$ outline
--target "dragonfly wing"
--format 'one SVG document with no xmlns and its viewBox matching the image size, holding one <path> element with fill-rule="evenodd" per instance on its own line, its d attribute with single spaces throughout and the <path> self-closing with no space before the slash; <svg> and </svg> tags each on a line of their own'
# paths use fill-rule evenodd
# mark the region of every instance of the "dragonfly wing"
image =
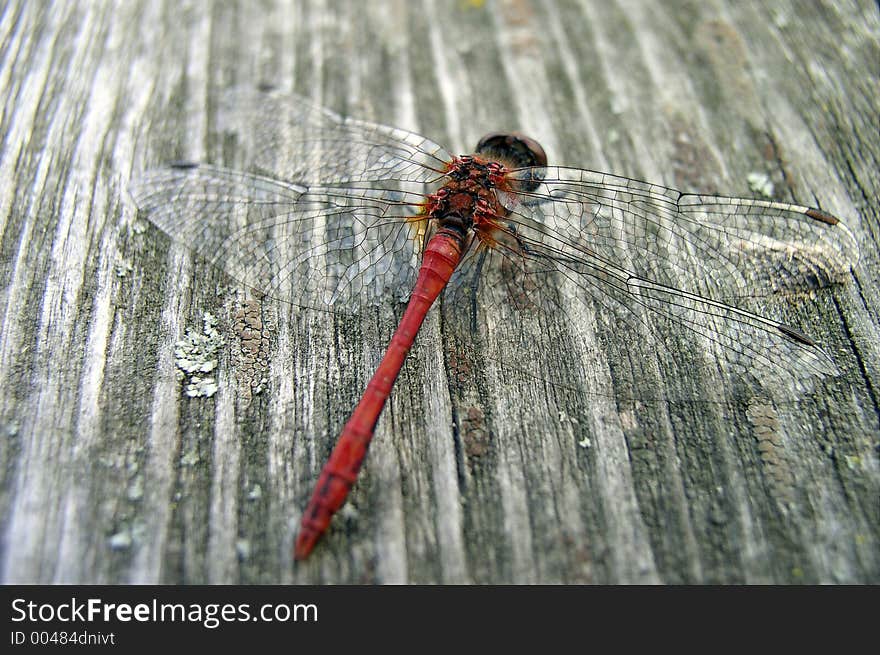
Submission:
<svg viewBox="0 0 880 655">
<path fill-rule="evenodd" d="M 504 302 L 513 308 L 536 308 L 559 313 L 571 296 L 589 305 L 600 321 L 606 321 L 612 330 L 629 327 L 634 348 L 645 348 L 637 337 L 647 329 L 654 333 L 658 346 L 668 343 L 670 352 L 678 351 L 671 342 L 683 327 L 715 345 L 715 353 L 739 379 L 755 380 L 762 385 L 797 390 L 814 378 L 836 373 L 835 364 L 818 345 L 795 329 L 754 311 L 754 296 L 819 288 L 839 280 L 857 258 L 856 240 L 843 225 L 823 212 L 788 204 L 684 194 L 672 189 L 579 169 L 544 168 L 541 183 L 535 190 L 502 192 L 502 202 L 510 213 L 501 219 L 508 234 L 488 250 L 498 282 L 494 289 L 511 288 L 518 290 Z M 510 173 L 520 180 L 536 180 L 536 170 Z M 552 276 L 561 292 L 542 292 Z M 500 304 L 500 293 L 487 294 Z"/>
<path fill-rule="evenodd" d="M 656 281 L 680 284 L 690 279 L 693 287 L 688 290 L 731 299 L 819 288 L 842 280 L 858 258 L 858 246 L 852 233 L 840 221 L 819 210 L 786 203 L 682 193 L 674 189 L 602 173 L 573 168 L 551 167 L 542 170 L 543 180 L 534 192 L 503 194 L 503 200 L 514 212 L 510 222 L 526 219 L 543 226 L 550 241 L 577 249 L 583 247 L 612 262 L 626 262 L 633 272 Z M 527 168 L 510 174 L 516 179 L 533 180 L 537 174 Z"/>
<path fill-rule="evenodd" d="M 350 187 L 313 187 L 209 165 L 188 165 L 149 171 L 131 185 L 131 192 L 138 206 L 156 226 L 245 285 L 271 297 L 305 307 L 351 311 L 397 295 L 403 300 L 407 297 L 417 276 L 420 247 L 412 220 L 423 195 L 398 189 L 362 189 Z"/>
<path fill-rule="evenodd" d="M 445 149 L 422 136 L 405 130 L 343 116 L 313 104 L 307 98 L 278 91 L 236 87 L 225 92 L 221 100 L 217 124 L 222 132 L 237 136 L 242 145 L 251 149 L 252 161 L 260 170 L 280 179 L 323 185 L 375 183 L 380 186 L 388 181 L 399 182 L 427 182 L 440 178 L 452 157 Z"/>
</svg>

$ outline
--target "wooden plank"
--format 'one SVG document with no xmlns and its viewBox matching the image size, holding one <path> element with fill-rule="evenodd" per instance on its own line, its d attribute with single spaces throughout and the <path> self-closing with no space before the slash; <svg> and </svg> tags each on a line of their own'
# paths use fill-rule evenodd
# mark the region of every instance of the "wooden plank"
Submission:
<svg viewBox="0 0 880 655">
<path fill-rule="evenodd" d="M 640 583 L 860 583 L 880 581 L 877 365 L 878 249 L 878 16 L 858 3 L 663 3 L 541 0 L 341 3 L 296 1 L 216 6 L 142 1 L 123 4 L 8 2 L 0 15 L 0 290 L 0 535 L 2 582 L 331 583 Z M 554 163 L 602 170 L 694 191 L 749 196 L 748 174 L 767 173 L 778 200 L 816 206 L 843 218 L 859 237 L 862 256 L 845 286 L 782 297 L 743 299 L 818 339 L 843 372 L 793 401 L 748 394 L 712 376 L 665 377 L 660 367 L 706 360 L 698 341 L 683 335 L 676 350 L 639 360 L 640 336 L 608 329 L 607 317 L 570 307 L 564 315 L 519 323 L 488 312 L 478 338 L 465 339 L 448 307 L 432 310 L 382 417 L 366 465 L 349 503 L 309 561 L 294 566 L 290 554 L 298 518 L 331 446 L 384 350 L 402 309 L 393 302 L 355 321 L 310 314 L 252 296 L 139 218 L 126 190 L 133 174 L 170 159 L 239 163 L 242 147 L 216 128 L 223 89 L 260 82 L 295 91 L 346 114 L 418 131 L 455 152 L 467 152 L 484 132 L 517 128 L 541 141 Z M 205 312 L 217 316 L 217 394 L 188 399 L 175 365 L 175 343 L 205 329 Z M 688 402 L 659 402 L 658 389 Z M 649 371 L 638 378 L 626 373 L 634 362 Z"/>
</svg>

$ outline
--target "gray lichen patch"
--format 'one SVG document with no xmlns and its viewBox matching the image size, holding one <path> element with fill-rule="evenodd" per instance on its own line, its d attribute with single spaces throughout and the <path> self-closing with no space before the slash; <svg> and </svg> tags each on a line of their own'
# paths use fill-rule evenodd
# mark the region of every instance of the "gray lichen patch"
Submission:
<svg viewBox="0 0 880 655">
<path fill-rule="evenodd" d="M 121 550 L 128 549 L 132 544 L 132 534 L 128 531 L 121 531 L 109 537 L 108 542 L 109 547 L 113 550 Z"/>
<path fill-rule="evenodd" d="M 846 455 L 844 458 L 845 463 L 850 470 L 861 470 L 866 468 L 865 462 L 863 458 L 857 455 Z"/>
<path fill-rule="evenodd" d="M 340 516 L 345 519 L 349 521 L 356 521 L 360 517 L 360 513 L 356 507 L 354 506 L 352 502 L 348 502 L 343 506 L 339 512 Z"/>
<path fill-rule="evenodd" d="M 237 555 L 240 561 L 245 561 L 249 559 L 252 553 L 252 549 L 250 540 L 243 538 L 236 539 L 235 547 Z"/>
<path fill-rule="evenodd" d="M 127 498 L 131 501 L 138 501 L 143 497 L 144 491 L 144 483 L 142 475 L 138 474 L 131 483 L 126 493 Z"/>
<path fill-rule="evenodd" d="M 254 484 L 253 486 L 247 494 L 247 499 L 252 501 L 259 500 L 262 496 L 262 487 L 258 484 Z"/>
<path fill-rule="evenodd" d="M 127 260 L 117 260 L 115 264 L 115 272 L 117 276 L 121 278 L 126 276 L 133 271 L 133 266 L 131 262 Z"/>
<path fill-rule="evenodd" d="M 184 453 L 180 458 L 179 462 L 181 466 L 195 466 L 200 462 L 200 458 L 197 450 L 193 448 Z"/>
<path fill-rule="evenodd" d="M 210 375 L 216 368 L 218 363 L 217 353 L 224 340 L 217 328 L 217 319 L 209 312 L 205 312 L 203 319 L 203 328 L 201 332 L 187 327 L 185 338 L 175 343 L 175 361 L 178 368 L 178 374 L 180 381 L 185 382 L 184 393 L 190 397 L 209 397 L 214 395 L 218 389 L 218 385 L 214 376 Z"/>
<path fill-rule="evenodd" d="M 747 181 L 751 190 L 766 198 L 772 198 L 774 193 L 774 185 L 770 178 L 766 173 L 754 172 L 747 175 Z"/>
<path fill-rule="evenodd" d="M 120 551 L 127 550 L 137 543 L 143 538 L 145 527 L 139 523 L 135 523 L 131 525 L 124 525 L 115 533 L 107 538 L 107 545 L 111 550 Z"/>
</svg>

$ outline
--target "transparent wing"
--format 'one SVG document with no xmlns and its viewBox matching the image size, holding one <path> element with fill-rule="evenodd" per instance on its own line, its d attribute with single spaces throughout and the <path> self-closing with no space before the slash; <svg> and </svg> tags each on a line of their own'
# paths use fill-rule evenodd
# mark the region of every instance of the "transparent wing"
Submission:
<svg viewBox="0 0 880 655">
<path fill-rule="evenodd" d="M 588 304 L 599 319 L 637 335 L 650 331 L 663 343 L 682 326 L 715 346 L 715 354 L 739 377 L 796 389 L 811 378 L 836 373 L 834 363 L 811 338 L 779 321 L 761 315 L 748 306 L 756 297 L 821 288 L 842 279 L 859 256 L 854 235 L 833 217 L 821 211 L 794 205 L 756 200 L 684 194 L 672 189 L 587 170 L 551 168 L 509 172 L 510 189 L 523 189 L 523 182 L 542 181 L 532 191 L 512 190 L 498 194 L 509 213 L 498 220 L 506 227 L 493 235 L 496 244 L 468 262 L 460 272 L 455 293 L 474 288 L 478 268 L 484 299 L 514 308 L 565 311 L 567 294 Z"/>
<path fill-rule="evenodd" d="M 157 227 L 229 274 L 233 278 L 266 295 L 304 307 L 351 311 L 392 298 L 407 299 L 417 275 L 421 249 L 416 212 L 423 195 L 398 189 L 371 189 L 310 187 L 209 165 L 191 165 L 151 171 L 132 184 L 131 191 L 138 206 Z"/>
<path fill-rule="evenodd" d="M 424 231 L 418 212 L 427 192 L 439 184 L 450 156 L 442 147 L 412 132 L 340 116 L 299 96 L 270 91 L 236 88 L 222 95 L 216 125 L 225 138 L 234 138 L 243 168 L 257 171 L 251 174 L 218 166 L 182 163 L 147 172 L 132 183 L 131 192 L 138 206 L 155 225 L 239 281 L 267 295 L 305 307 L 351 311 L 392 298 L 407 299 L 417 275 Z"/>
<path fill-rule="evenodd" d="M 356 183 L 359 187 L 373 182 L 383 184 L 388 181 L 422 183 L 437 179 L 446 171 L 445 167 L 452 157 L 444 148 L 420 135 L 397 128 L 341 116 L 298 95 L 248 88 L 233 88 L 222 95 L 218 115 L 218 128 L 224 133 L 234 135 L 250 154 L 252 162 L 260 171 L 278 179 L 325 186 Z"/>
<path fill-rule="evenodd" d="M 502 194 L 502 200 L 522 219 L 531 219 L 530 226 L 553 235 L 553 244 L 587 247 L 598 256 L 625 266 L 636 274 L 669 283 L 691 278 L 695 292 L 723 293 L 730 298 L 819 288 L 841 280 L 858 258 L 858 246 L 852 233 L 837 219 L 819 210 L 785 203 L 684 193 L 670 188 L 603 173 L 571 168 L 553 167 L 543 169 L 543 179 L 533 192 Z M 539 173 L 526 169 L 510 173 L 512 179 L 534 180 Z"/>
</svg>

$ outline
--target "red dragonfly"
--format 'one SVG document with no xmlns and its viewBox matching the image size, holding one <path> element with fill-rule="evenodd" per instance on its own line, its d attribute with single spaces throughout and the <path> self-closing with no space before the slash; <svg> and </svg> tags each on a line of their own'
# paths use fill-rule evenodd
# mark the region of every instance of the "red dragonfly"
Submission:
<svg viewBox="0 0 880 655">
<path fill-rule="evenodd" d="M 666 187 L 579 168 L 550 166 L 540 144 L 520 134 L 491 134 L 480 140 L 473 155 L 453 156 L 432 141 L 408 131 L 340 116 L 299 97 L 268 90 L 229 92 L 221 104 L 217 123 L 224 132 L 238 136 L 254 172 L 183 161 L 148 173 L 132 185 L 132 195 L 154 225 L 226 271 L 233 278 L 269 296 L 304 307 L 343 312 L 382 302 L 409 300 L 406 310 L 381 362 L 324 467 L 302 519 L 293 555 L 300 560 L 310 553 L 355 483 L 381 412 L 426 314 L 442 292 L 476 320 L 476 305 L 559 312 L 570 298 L 614 315 L 619 327 L 650 328 L 658 321 L 682 327 L 715 344 L 718 357 L 737 378 L 802 380 L 837 372 L 832 361 L 813 340 L 795 328 L 727 302 L 732 298 L 824 286 L 845 277 L 858 254 L 854 236 L 840 221 L 823 210 L 776 202 L 684 193 Z"/>
</svg>

